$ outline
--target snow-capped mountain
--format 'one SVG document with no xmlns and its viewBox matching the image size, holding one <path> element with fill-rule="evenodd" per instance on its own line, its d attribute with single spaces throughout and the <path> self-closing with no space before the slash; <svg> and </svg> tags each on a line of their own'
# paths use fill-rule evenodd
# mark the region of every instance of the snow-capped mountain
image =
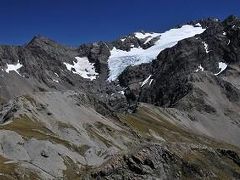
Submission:
<svg viewBox="0 0 240 180">
<path fill-rule="evenodd" d="M 240 125 L 240 19 L 231 15 L 224 21 L 212 18 L 190 22 L 173 28 L 165 32 L 135 32 L 111 42 L 98 42 L 90 44 L 83 44 L 76 48 L 61 45 L 45 37 L 37 36 L 24 46 L 0 46 L 0 148 L 0 179 L 123 179 L 127 177 L 133 179 L 240 179 L 240 173 Z"/>
</svg>

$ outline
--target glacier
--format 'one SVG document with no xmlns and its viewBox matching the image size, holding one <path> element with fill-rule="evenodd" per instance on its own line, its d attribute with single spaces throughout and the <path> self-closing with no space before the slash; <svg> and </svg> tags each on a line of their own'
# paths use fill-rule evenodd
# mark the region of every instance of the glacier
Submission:
<svg viewBox="0 0 240 180">
<path fill-rule="evenodd" d="M 129 50 L 131 51 L 126 51 L 119 49 L 115 47 L 111 50 L 111 54 L 108 60 L 108 66 L 110 71 L 109 74 L 108 81 L 115 81 L 118 77 L 128 66 L 132 66 L 139 65 L 143 63 L 149 63 L 155 59 L 160 52 L 167 48 L 170 48 L 174 46 L 180 41 L 187 38 L 195 36 L 195 35 L 203 33 L 206 29 L 202 28 L 202 26 L 184 25 L 182 27 L 174 29 L 172 29 L 163 33 L 149 33 L 143 34 L 139 33 L 135 33 L 135 37 L 140 39 L 148 37 L 147 41 L 149 41 L 149 37 L 151 39 L 155 37 L 159 36 L 160 38 L 153 46 L 147 49 L 144 49 L 140 47 L 138 48 L 134 47 Z"/>
</svg>

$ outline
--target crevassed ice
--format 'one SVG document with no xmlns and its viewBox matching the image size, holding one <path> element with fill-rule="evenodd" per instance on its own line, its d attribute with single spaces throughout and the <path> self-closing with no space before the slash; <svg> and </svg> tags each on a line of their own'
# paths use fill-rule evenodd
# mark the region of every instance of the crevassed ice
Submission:
<svg viewBox="0 0 240 180">
<path fill-rule="evenodd" d="M 5 70 L 8 74 L 10 71 L 15 71 L 16 73 L 20 75 L 18 71 L 23 65 L 19 63 L 19 60 L 17 64 L 7 64 L 7 69 Z"/>
<path fill-rule="evenodd" d="M 160 39 L 155 43 L 155 45 L 147 49 L 137 48 L 131 48 L 129 52 L 114 48 L 111 51 L 111 56 L 109 57 L 108 64 L 110 72 L 109 76 L 108 81 L 112 81 L 116 80 L 119 75 L 129 66 L 139 65 L 140 64 L 144 63 L 148 63 L 155 59 L 160 52 L 167 48 L 170 48 L 174 46 L 178 43 L 178 41 L 203 33 L 206 30 L 201 27 L 202 26 L 196 27 L 195 27 L 191 25 L 185 25 L 180 28 L 176 29 L 172 29 L 163 33 L 157 33 L 160 35 Z M 140 36 L 140 34 L 135 34 L 136 37 L 142 38 L 145 36 Z"/>
<path fill-rule="evenodd" d="M 96 79 L 96 78 L 98 74 L 97 72 L 96 74 L 95 68 L 93 63 L 90 63 L 87 57 L 75 57 L 77 61 L 78 62 L 74 62 L 73 60 L 73 65 L 65 62 L 64 63 L 67 69 L 75 74 L 77 74 L 84 78 L 86 78 L 92 80 Z M 75 71 L 71 69 L 73 69 L 74 67 Z"/>
</svg>

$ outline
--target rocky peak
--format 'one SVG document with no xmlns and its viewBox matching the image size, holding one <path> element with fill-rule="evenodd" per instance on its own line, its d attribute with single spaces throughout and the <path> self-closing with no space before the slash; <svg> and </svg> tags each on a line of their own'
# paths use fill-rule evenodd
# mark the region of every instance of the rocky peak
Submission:
<svg viewBox="0 0 240 180">
<path fill-rule="evenodd" d="M 57 43 L 54 41 L 44 36 L 40 35 L 35 35 L 37 36 L 34 36 L 30 42 L 25 46 L 28 48 L 32 48 L 30 47 L 34 48 L 38 47 L 51 46 L 56 46 Z"/>
<path fill-rule="evenodd" d="M 237 16 L 231 15 L 222 22 L 227 26 L 235 25 L 239 25 L 240 24 L 240 20 Z"/>
</svg>

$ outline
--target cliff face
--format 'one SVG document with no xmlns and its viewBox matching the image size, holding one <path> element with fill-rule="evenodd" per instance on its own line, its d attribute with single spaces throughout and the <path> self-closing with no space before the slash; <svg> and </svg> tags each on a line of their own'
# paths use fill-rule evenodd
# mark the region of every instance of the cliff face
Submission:
<svg viewBox="0 0 240 180">
<path fill-rule="evenodd" d="M 0 129 L 0 177 L 7 179 L 30 179 L 39 177 L 41 179 L 97 179 L 120 179 L 127 177 L 138 179 L 158 178 L 163 179 L 204 178 L 240 178 L 239 140 L 240 128 L 240 82 L 239 78 L 240 70 L 240 21 L 237 17 L 231 16 L 225 20 L 209 19 L 190 22 L 186 25 L 179 26 L 164 33 L 155 33 L 137 32 L 112 42 L 99 42 L 91 44 L 84 44 L 77 48 L 72 48 L 61 45 L 45 37 L 34 37 L 26 46 L 0 46 Z"/>
</svg>

